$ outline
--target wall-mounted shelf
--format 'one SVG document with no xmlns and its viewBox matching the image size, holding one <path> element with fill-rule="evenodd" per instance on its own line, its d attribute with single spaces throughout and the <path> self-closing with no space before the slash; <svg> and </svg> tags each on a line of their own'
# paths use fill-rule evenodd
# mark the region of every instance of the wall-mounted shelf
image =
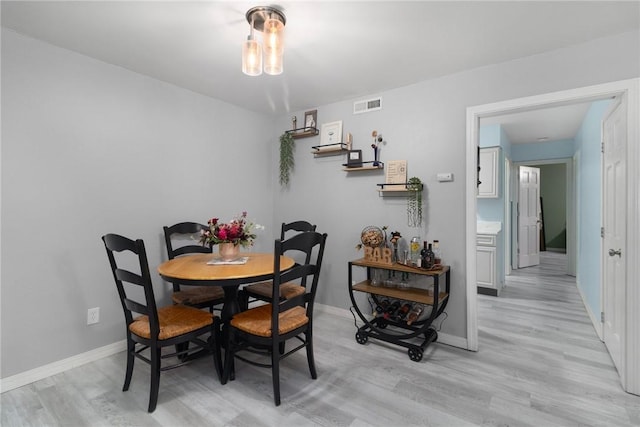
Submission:
<svg viewBox="0 0 640 427">
<path fill-rule="evenodd" d="M 315 136 L 319 134 L 319 130 L 317 128 L 313 127 L 304 127 L 302 128 L 298 128 L 290 130 L 287 130 L 286 133 L 291 134 L 294 139 L 310 137 Z"/>
<path fill-rule="evenodd" d="M 334 144 L 328 144 L 322 145 L 312 146 L 312 153 L 315 155 L 331 155 L 342 154 L 348 151 L 346 144 L 342 143 L 336 143 Z"/>
<path fill-rule="evenodd" d="M 416 184 L 404 183 L 396 183 L 392 184 L 385 183 L 376 185 L 381 188 L 378 189 L 379 194 L 383 195 L 386 194 L 406 194 L 419 191 L 423 191 L 423 184 L 419 184 L 418 189 L 410 189 L 409 186 L 414 187 Z"/>
<path fill-rule="evenodd" d="M 362 162 L 362 166 L 358 167 L 348 167 L 348 164 L 342 164 L 344 172 L 345 171 L 350 172 L 363 171 L 380 170 L 384 169 L 384 163 L 379 161 L 378 160 L 377 165 L 373 164 L 377 162 L 371 161 L 366 161 L 368 162 Z"/>
</svg>

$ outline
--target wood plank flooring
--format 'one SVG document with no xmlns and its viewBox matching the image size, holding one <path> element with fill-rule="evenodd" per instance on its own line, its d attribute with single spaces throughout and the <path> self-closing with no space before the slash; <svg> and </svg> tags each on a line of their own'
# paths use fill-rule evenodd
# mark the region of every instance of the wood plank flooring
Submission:
<svg viewBox="0 0 640 427">
<path fill-rule="evenodd" d="M 273 406 L 270 371 L 237 362 L 237 379 L 222 387 L 216 380 L 209 359 L 201 359 L 188 366 L 162 373 L 158 406 L 154 414 L 146 414 L 150 371 L 145 364 L 137 362 L 129 392 L 121 392 L 124 375 L 125 357 L 120 353 L 2 394 L 0 423 L 3 427 L 22 426 L 352 426 L 640 426 L 640 397 L 625 393 L 606 350 L 597 337 L 584 309 L 573 278 L 563 275 L 565 255 L 544 253 L 541 266 L 524 269 L 508 279 L 506 288 L 500 297 L 479 296 L 479 351 L 474 353 L 437 343 L 430 345 L 420 363 L 410 361 L 405 349 L 373 341 L 363 346 L 356 343 L 354 320 L 320 312 L 316 317 L 314 343 L 319 378 L 310 380 L 304 352 L 300 352 L 284 361 L 281 370 L 282 406 Z"/>
</svg>

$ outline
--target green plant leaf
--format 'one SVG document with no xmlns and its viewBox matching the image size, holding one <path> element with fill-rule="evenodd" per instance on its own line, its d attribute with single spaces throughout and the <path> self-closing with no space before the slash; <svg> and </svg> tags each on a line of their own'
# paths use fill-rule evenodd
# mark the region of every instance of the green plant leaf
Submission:
<svg viewBox="0 0 640 427">
<path fill-rule="evenodd" d="M 286 186 L 289 184 L 291 172 L 294 167 L 294 153 L 295 141 L 291 133 L 285 132 L 280 137 L 280 185 Z"/>
</svg>

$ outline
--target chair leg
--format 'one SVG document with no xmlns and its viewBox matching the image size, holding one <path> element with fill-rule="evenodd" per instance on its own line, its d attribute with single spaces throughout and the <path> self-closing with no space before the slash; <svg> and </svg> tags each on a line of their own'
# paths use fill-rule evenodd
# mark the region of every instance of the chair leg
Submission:
<svg viewBox="0 0 640 427">
<path fill-rule="evenodd" d="M 232 376 L 234 353 L 232 346 L 233 346 L 232 341 L 230 334 L 233 332 L 227 331 L 228 336 L 225 343 L 225 348 L 224 367 L 221 380 L 221 384 L 225 385 Z"/>
<path fill-rule="evenodd" d="M 279 406 L 281 404 L 280 391 L 279 371 L 279 367 L 280 355 L 278 349 L 279 345 L 274 342 L 271 353 L 272 376 L 274 399 L 275 406 Z"/>
<path fill-rule="evenodd" d="M 222 364 L 221 357 L 221 352 L 219 326 L 219 321 L 217 317 L 214 320 L 214 321 L 210 339 L 211 350 L 213 354 L 214 365 L 216 372 L 219 381 L 222 382 L 223 376 Z"/>
<path fill-rule="evenodd" d="M 150 392 L 148 412 L 150 413 L 154 411 L 156 407 L 158 398 L 159 386 L 160 377 L 161 349 L 157 348 L 151 348 L 151 373 Z"/>
<path fill-rule="evenodd" d="M 249 301 L 248 303 L 249 298 L 248 293 L 243 290 L 242 289 L 238 291 L 238 303 L 240 310 L 240 311 L 244 311 L 248 310 Z"/>
<path fill-rule="evenodd" d="M 135 354 L 135 343 L 131 339 L 127 338 L 127 363 L 125 376 L 125 380 L 123 388 L 123 391 L 128 391 L 132 377 L 132 375 L 135 359 L 134 352 Z"/>
<path fill-rule="evenodd" d="M 180 353 L 184 351 L 186 352 L 183 354 L 178 354 L 178 356 L 177 356 L 180 361 L 184 361 L 185 360 L 188 353 L 186 353 L 189 347 L 189 343 L 188 341 L 184 343 L 176 344 L 175 347 L 176 353 Z"/>
<path fill-rule="evenodd" d="M 317 374 L 315 364 L 313 348 L 312 332 L 310 328 L 306 333 L 306 338 L 305 336 L 306 344 L 306 350 L 309 368 L 312 379 L 317 379 Z"/>
</svg>

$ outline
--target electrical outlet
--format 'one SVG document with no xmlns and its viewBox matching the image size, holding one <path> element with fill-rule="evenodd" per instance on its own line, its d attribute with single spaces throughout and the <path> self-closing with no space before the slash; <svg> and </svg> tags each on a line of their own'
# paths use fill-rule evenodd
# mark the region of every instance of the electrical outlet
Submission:
<svg viewBox="0 0 640 427">
<path fill-rule="evenodd" d="M 89 325 L 99 323 L 100 308 L 98 307 L 94 307 L 96 308 L 92 308 L 88 309 L 87 316 L 87 325 Z"/>
</svg>

